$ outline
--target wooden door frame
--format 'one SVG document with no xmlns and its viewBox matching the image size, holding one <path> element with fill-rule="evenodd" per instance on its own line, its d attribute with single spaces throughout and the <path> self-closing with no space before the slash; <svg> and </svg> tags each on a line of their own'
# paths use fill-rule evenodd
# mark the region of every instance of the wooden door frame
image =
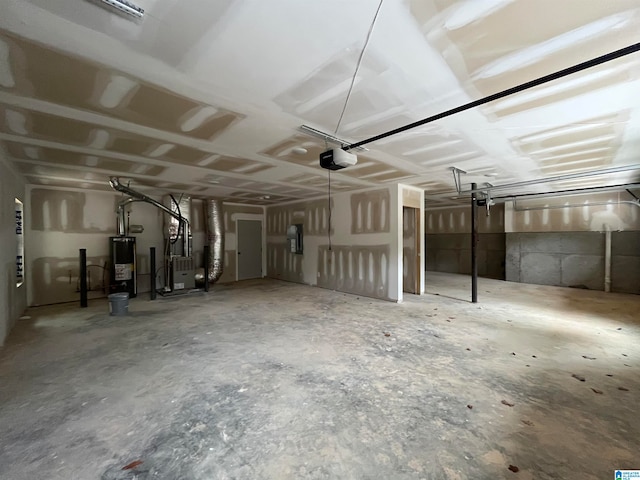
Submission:
<svg viewBox="0 0 640 480">
<path fill-rule="evenodd" d="M 419 208 L 406 205 L 402 205 L 402 216 L 403 220 L 402 229 L 404 232 L 404 209 L 410 209 L 413 211 L 414 221 L 414 246 L 415 256 L 413 260 L 414 263 L 415 273 L 414 278 L 413 291 L 409 291 L 405 290 L 404 279 L 404 274 L 402 278 L 402 289 L 403 293 L 415 294 L 416 295 L 421 295 L 421 279 L 423 274 L 421 270 L 421 257 L 422 259 L 421 250 L 421 209 Z M 413 261 L 408 259 L 409 262 Z"/>
</svg>

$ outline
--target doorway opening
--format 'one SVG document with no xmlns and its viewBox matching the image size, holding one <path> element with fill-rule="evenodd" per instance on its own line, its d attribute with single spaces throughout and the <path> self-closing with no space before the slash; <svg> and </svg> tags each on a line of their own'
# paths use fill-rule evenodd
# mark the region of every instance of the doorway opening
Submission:
<svg viewBox="0 0 640 480">
<path fill-rule="evenodd" d="M 420 283 L 422 272 L 420 257 L 420 209 L 409 207 L 403 207 L 403 246 L 402 250 L 403 254 L 403 291 L 409 293 L 416 294 L 420 294 Z"/>
</svg>

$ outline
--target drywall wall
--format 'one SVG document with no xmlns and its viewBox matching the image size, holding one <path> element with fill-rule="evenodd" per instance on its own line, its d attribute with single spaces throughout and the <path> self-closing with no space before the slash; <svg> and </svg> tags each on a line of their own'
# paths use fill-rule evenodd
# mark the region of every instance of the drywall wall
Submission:
<svg viewBox="0 0 640 480">
<path fill-rule="evenodd" d="M 83 248 L 87 250 L 88 273 L 91 287 L 89 298 L 104 297 L 108 292 L 105 287 L 109 281 L 108 267 L 109 257 L 109 236 L 116 236 L 116 203 L 123 198 L 120 193 L 52 188 L 31 185 L 27 188 L 28 206 L 26 243 L 28 274 L 30 280 L 29 305 L 39 305 L 79 300 L 78 282 L 79 266 L 79 249 Z M 144 233 L 135 235 L 137 242 L 137 263 L 136 270 L 139 294 L 149 291 L 150 276 L 149 247 L 156 247 L 158 259 L 162 258 L 163 243 L 162 238 L 163 218 L 160 210 L 147 203 L 137 202 L 127 206 L 130 224 L 144 225 Z M 158 268 L 163 264 L 158 261 Z"/>
<path fill-rule="evenodd" d="M 505 210 L 506 238 L 506 280 L 519 282 L 604 290 L 605 262 L 605 230 L 611 230 L 612 243 L 611 256 L 611 291 L 640 294 L 640 207 L 629 204 L 618 204 L 619 200 L 628 201 L 628 196 L 624 192 L 586 196 L 566 197 L 560 200 L 552 199 L 521 202 L 516 205 L 508 203 Z"/>
<path fill-rule="evenodd" d="M 29 290 L 28 305 L 41 305 L 79 300 L 78 282 L 79 264 L 79 248 L 86 248 L 90 286 L 89 298 L 103 297 L 108 293 L 104 287 L 109 281 L 108 271 L 103 268 L 109 263 L 109 236 L 116 236 L 116 204 L 123 198 L 119 193 L 29 186 L 27 190 L 28 202 L 26 229 L 27 273 L 32 286 Z M 136 234 L 138 294 L 150 291 L 150 274 L 149 247 L 156 247 L 156 286 L 164 286 L 163 259 L 163 227 L 164 223 L 163 212 L 152 205 L 142 202 L 135 202 L 127 207 L 130 224 L 144 225 L 144 233 Z M 263 207 L 223 204 L 226 233 L 226 244 L 224 273 L 219 282 L 235 281 L 235 215 L 248 214 L 263 218 Z M 194 199 L 192 203 L 191 220 L 195 266 L 203 266 L 203 248 L 205 240 L 203 206 L 201 200 Z"/>
<path fill-rule="evenodd" d="M 25 184 L 24 180 L 10 165 L 2 156 L 2 152 L 0 149 L 0 243 L 1 247 L 0 253 L 0 347 L 4 342 L 6 337 L 13 326 L 26 307 L 27 301 L 27 292 L 29 285 L 28 281 L 24 281 L 21 285 L 17 287 L 17 267 L 16 260 L 17 252 L 16 219 L 16 199 L 25 203 Z"/>
<path fill-rule="evenodd" d="M 465 274 L 471 274 L 471 214 L 470 207 L 460 207 L 432 210 L 426 211 L 426 269 L 430 271 Z M 490 208 L 489 216 L 485 208 L 478 208 L 478 243 L 477 247 L 478 275 L 484 277 L 499 279 L 505 279 L 505 246 L 504 209 L 503 205 L 496 205 Z"/>
<path fill-rule="evenodd" d="M 505 229 L 506 233 L 517 232 L 574 232 L 581 231 L 602 232 L 608 228 L 613 231 L 635 231 L 640 230 L 640 206 L 629 204 L 634 198 L 626 192 L 613 192 L 596 194 L 568 196 L 560 199 L 552 198 L 513 202 L 507 202 L 505 210 Z"/>
<path fill-rule="evenodd" d="M 401 271 L 402 234 L 399 224 L 402 220 L 399 210 L 401 203 L 400 186 L 394 185 L 387 188 L 380 188 L 360 192 L 334 194 L 331 199 L 319 199 L 266 208 L 267 238 L 267 275 L 271 277 L 356 294 L 389 300 L 400 301 L 403 294 L 398 288 Z M 286 237 L 288 225 L 303 224 L 303 254 L 291 253 Z"/>
</svg>

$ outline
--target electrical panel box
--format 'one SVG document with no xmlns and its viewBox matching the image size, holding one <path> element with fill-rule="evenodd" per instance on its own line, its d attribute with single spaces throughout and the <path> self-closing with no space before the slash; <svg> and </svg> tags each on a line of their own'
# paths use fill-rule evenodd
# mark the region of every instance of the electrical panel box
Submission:
<svg viewBox="0 0 640 480">
<path fill-rule="evenodd" d="M 303 224 L 292 224 L 287 229 L 287 241 L 288 249 L 290 253 L 299 254 L 303 254 Z"/>
</svg>

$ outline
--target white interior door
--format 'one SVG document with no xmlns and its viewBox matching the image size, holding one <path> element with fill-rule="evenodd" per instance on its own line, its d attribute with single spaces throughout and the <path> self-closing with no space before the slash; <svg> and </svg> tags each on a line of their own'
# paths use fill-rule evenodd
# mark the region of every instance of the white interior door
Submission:
<svg viewBox="0 0 640 480">
<path fill-rule="evenodd" d="M 262 277 L 262 222 L 258 220 L 239 220 L 237 222 L 237 268 L 238 280 L 242 280 Z"/>
</svg>

